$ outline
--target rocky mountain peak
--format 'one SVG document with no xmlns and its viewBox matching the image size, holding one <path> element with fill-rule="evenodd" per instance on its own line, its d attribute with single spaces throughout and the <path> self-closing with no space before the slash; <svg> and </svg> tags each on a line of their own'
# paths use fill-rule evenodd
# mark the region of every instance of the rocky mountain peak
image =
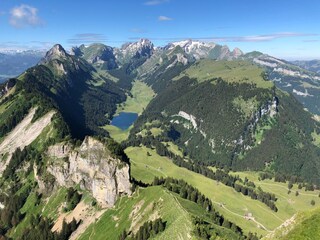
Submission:
<svg viewBox="0 0 320 240">
<path fill-rule="evenodd" d="M 241 56 L 242 54 L 243 56 L 243 52 L 238 48 L 234 48 L 234 50 L 232 52 L 233 57 L 237 58 Z"/>
<path fill-rule="evenodd" d="M 52 60 L 64 58 L 66 58 L 68 55 L 64 48 L 59 44 L 56 44 L 47 52 L 45 56 L 41 61 L 40 63 L 46 63 Z"/>
<path fill-rule="evenodd" d="M 51 55 L 62 57 L 65 57 L 67 54 L 65 50 L 60 44 L 57 44 L 55 45 L 50 49 L 46 55 L 46 56 Z"/>
<path fill-rule="evenodd" d="M 207 43 L 195 40 L 187 39 L 189 40 L 186 40 L 170 43 L 164 48 L 168 50 L 174 49 L 177 47 L 181 47 L 184 52 L 189 55 L 190 55 L 196 59 L 204 58 L 208 57 L 208 53 L 217 45 L 213 43 Z"/>
<path fill-rule="evenodd" d="M 216 45 L 213 43 L 207 43 L 195 40 L 189 39 L 190 40 L 185 40 L 171 43 L 167 45 L 169 49 L 174 47 L 179 46 L 183 49 L 188 53 L 189 53 L 198 49 L 205 48 L 212 48 Z"/>
<path fill-rule="evenodd" d="M 70 55 L 79 56 L 80 58 L 83 54 L 81 50 L 83 48 L 85 48 L 85 45 L 81 44 L 83 45 L 78 46 L 80 47 L 76 46 L 72 47 L 70 51 Z"/>
<path fill-rule="evenodd" d="M 152 42 L 150 40 L 146 39 L 140 39 L 139 41 L 131 43 L 124 44 L 121 48 L 120 50 L 124 56 L 131 57 L 129 58 L 133 57 L 138 56 L 136 57 L 142 56 L 149 57 L 153 54 L 154 50 L 154 46 Z"/>
</svg>

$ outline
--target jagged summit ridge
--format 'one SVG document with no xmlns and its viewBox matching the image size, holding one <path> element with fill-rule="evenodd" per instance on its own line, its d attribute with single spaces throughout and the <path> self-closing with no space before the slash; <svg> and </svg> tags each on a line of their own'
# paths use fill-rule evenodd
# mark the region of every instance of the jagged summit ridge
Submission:
<svg viewBox="0 0 320 240">
<path fill-rule="evenodd" d="M 153 54 L 155 49 L 154 45 L 150 40 L 146 39 L 140 39 L 139 41 L 131 43 L 127 43 L 123 45 L 122 46 L 120 49 L 115 49 L 116 53 L 117 53 L 116 56 L 120 61 L 121 58 L 126 59 L 136 57 L 149 57 Z"/>
<path fill-rule="evenodd" d="M 55 59 L 66 58 L 68 55 L 65 49 L 59 44 L 55 44 L 46 54 L 44 58 L 41 61 L 41 63 L 43 63 L 51 61 Z"/>
</svg>

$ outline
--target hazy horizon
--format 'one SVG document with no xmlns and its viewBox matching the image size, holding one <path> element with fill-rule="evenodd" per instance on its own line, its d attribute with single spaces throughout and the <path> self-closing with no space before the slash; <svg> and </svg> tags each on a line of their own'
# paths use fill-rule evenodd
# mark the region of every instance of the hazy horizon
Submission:
<svg viewBox="0 0 320 240">
<path fill-rule="evenodd" d="M 281 59 L 292 60 L 303 60 L 320 59 L 320 35 L 320 31 L 316 24 L 320 22 L 320 17 L 318 13 L 320 9 L 320 2 L 314 0 L 303 2 L 296 0 L 275 1 L 261 2 L 250 0 L 243 2 L 232 0 L 217 2 L 207 0 L 193 1 L 168 0 L 110 1 L 90 1 L 64 2 L 60 0 L 41 2 L 36 0 L 24 1 L 19 0 L 11 1 L 4 0 L 0 12 L 0 24 L 2 33 L 0 37 L 0 49 L 49 49 L 53 44 L 58 43 L 68 49 L 72 46 L 97 42 L 118 47 L 127 42 L 135 41 L 141 38 L 148 38 L 157 46 L 163 46 L 170 42 L 192 39 L 226 45 L 232 50 L 236 47 L 240 48 L 243 52 L 259 51 Z"/>
</svg>

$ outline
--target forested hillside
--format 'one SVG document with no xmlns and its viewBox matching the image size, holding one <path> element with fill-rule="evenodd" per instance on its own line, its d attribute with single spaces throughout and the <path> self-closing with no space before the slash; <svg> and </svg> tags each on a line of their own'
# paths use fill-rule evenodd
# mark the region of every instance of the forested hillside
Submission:
<svg viewBox="0 0 320 240">
<path fill-rule="evenodd" d="M 225 46 L 188 41 L 169 44 L 162 48 L 156 48 L 149 40 L 143 39 L 137 42 L 125 44 L 118 49 L 97 43 L 89 46 L 74 47 L 69 55 L 61 45 L 55 45 L 38 64 L 30 68 L 16 78 L 12 78 L 0 86 L 0 234 L 3 239 L 179 239 L 258 239 L 269 234 L 299 211 L 313 208 L 319 204 L 318 200 L 320 179 L 319 150 L 320 125 L 293 95 L 278 88 L 269 78 L 270 72 L 253 62 L 252 57 L 258 57 L 260 53 L 245 55 L 239 50 L 231 51 Z M 139 118 L 125 130 L 109 124 L 121 112 L 130 112 Z M 309 221 L 303 218 L 302 224 Z M 297 231 L 302 228 L 297 224 Z"/>
</svg>

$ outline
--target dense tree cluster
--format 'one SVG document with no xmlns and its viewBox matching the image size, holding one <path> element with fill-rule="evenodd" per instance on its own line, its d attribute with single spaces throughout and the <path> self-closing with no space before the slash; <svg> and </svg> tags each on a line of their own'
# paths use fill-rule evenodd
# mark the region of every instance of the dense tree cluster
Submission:
<svg viewBox="0 0 320 240">
<path fill-rule="evenodd" d="M 108 149 L 111 153 L 113 157 L 117 158 L 124 162 L 128 164 L 130 164 L 129 158 L 128 157 L 124 151 L 124 149 L 121 145 L 111 138 L 106 139 L 102 139 L 100 138 L 106 145 Z"/>
<path fill-rule="evenodd" d="M 27 146 L 22 150 L 18 147 L 12 155 L 7 167 L 6 168 L 3 173 L 3 179 L 10 181 L 16 181 L 17 179 L 17 170 L 22 167 L 23 164 L 29 164 L 29 166 L 24 173 L 25 177 L 26 176 L 32 171 L 33 162 L 34 163 L 36 164 L 40 174 L 41 173 L 42 173 L 44 165 L 44 162 L 42 158 L 42 153 L 38 150 L 32 146 Z M 62 138 L 58 137 L 55 139 L 50 139 L 45 143 L 42 145 L 45 147 L 55 143 L 57 141 L 62 140 L 60 139 Z"/>
<path fill-rule="evenodd" d="M 64 220 L 62 224 L 62 228 L 60 232 L 52 232 L 51 230 L 53 226 L 53 225 L 52 221 L 46 218 L 41 217 L 38 215 L 32 215 L 30 221 L 31 226 L 29 228 L 25 229 L 22 236 L 22 240 L 38 239 L 53 240 L 68 240 L 71 234 L 77 229 L 78 225 L 75 219 L 74 219 L 69 223 L 68 223 Z"/>
<path fill-rule="evenodd" d="M 306 182 L 300 177 L 296 177 L 298 176 L 288 174 L 276 173 L 263 172 L 259 174 L 259 180 L 269 179 L 271 180 L 274 176 L 274 181 L 276 182 L 280 182 L 284 183 L 288 182 L 288 189 L 291 189 L 293 186 L 293 184 L 298 184 L 298 188 L 301 189 L 304 187 L 306 191 L 314 191 L 315 189 L 319 189 L 319 185 L 314 184 L 310 182 Z"/>
<path fill-rule="evenodd" d="M 10 132 L 27 114 L 32 105 L 30 104 L 32 103 L 23 101 L 16 104 L 15 107 L 10 108 L 10 114 L 7 116 L 6 117 L 4 121 L 0 126 L 0 137 L 2 137 L 6 134 Z"/>
<path fill-rule="evenodd" d="M 194 235 L 200 239 L 208 240 L 206 239 L 249 239 L 245 237 L 247 236 L 239 235 L 237 232 L 237 226 L 233 223 L 230 222 L 226 219 L 224 219 L 222 226 L 224 228 L 217 228 L 216 224 L 211 224 L 199 217 L 193 217 L 192 221 L 194 226 Z M 227 228 L 230 231 L 226 231 Z"/>
<path fill-rule="evenodd" d="M 83 195 L 79 194 L 77 190 L 71 187 L 67 189 L 66 202 L 67 204 L 64 210 L 66 211 L 70 211 L 73 210 L 80 201 L 82 196 Z"/>
<path fill-rule="evenodd" d="M 163 218 L 159 218 L 153 221 L 148 221 L 143 224 L 135 234 L 131 232 L 130 236 L 125 230 L 120 234 L 119 239 L 120 240 L 130 239 L 133 240 L 146 240 L 150 238 L 154 237 L 158 234 L 164 231 L 166 227 L 166 222 L 161 219 Z"/>
<path fill-rule="evenodd" d="M 5 179 L 9 179 L 13 180 L 14 175 L 17 168 L 24 160 L 27 160 L 28 154 L 27 150 L 25 147 L 21 152 L 21 148 L 17 148 L 14 153 L 13 153 L 8 165 L 4 171 L 2 177 Z"/>
<path fill-rule="evenodd" d="M 181 198 L 187 199 L 197 204 L 207 211 L 210 215 L 211 220 L 217 225 L 222 226 L 229 228 L 239 235 L 242 235 L 242 229 L 233 223 L 232 223 L 227 220 L 214 209 L 212 201 L 206 197 L 197 189 L 191 185 L 187 184 L 184 180 L 178 180 L 171 178 L 162 178 L 155 177 L 153 184 L 154 186 L 158 185 L 162 185 L 170 191 L 174 192 L 180 195 Z M 230 223 L 227 226 L 226 222 Z"/>
<path fill-rule="evenodd" d="M 20 210 L 26 201 L 27 198 L 31 190 L 30 186 L 26 188 L 18 194 L 16 193 L 17 191 L 21 186 L 22 185 L 18 183 L 17 185 L 12 188 L 8 194 L 8 195 L 1 193 L 0 198 L 0 202 L 4 204 L 4 208 L 0 210 L 0 234 L 2 231 L 3 235 L 10 229 L 18 225 L 20 221 L 24 218 L 24 214 L 21 214 Z"/>
<path fill-rule="evenodd" d="M 260 172 L 259 175 L 259 181 L 267 179 L 271 180 L 274 176 L 274 174 L 269 172 Z"/>
<path fill-rule="evenodd" d="M 0 194 L 0 202 L 4 204 L 4 208 L 0 210 L 0 236 L 5 236 L 7 232 L 17 226 L 26 216 L 20 212 L 21 209 L 24 205 L 31 191 L 31 187 L 23 188 L 23 191 L 20 190 L 18 195 L 18 190 L 21 189 L 22 185 L 18 183 L 9 191 L 8 196 L 5 194 Z M 63 222 L 62 228 L 60 232 L 52 232 L 53 223 L 51 219 L 45 218 L 41 216 L 32 214 L 30 218 L 30 225 L 23 231 L 22 238 L 26 240 L 35 239 L 58 240 L 67 240 L 72 233 L 78 226 L 76 220 L 74 220 L 69 223 Z M 37 194 L 35 204 L 39 204 L 41 200 L 41 194 Z M 69 197 L 73 198 L 71 191 L 68 192 Z M 4 237 L 3 239 L 8 239 Z"/>
</svg>

